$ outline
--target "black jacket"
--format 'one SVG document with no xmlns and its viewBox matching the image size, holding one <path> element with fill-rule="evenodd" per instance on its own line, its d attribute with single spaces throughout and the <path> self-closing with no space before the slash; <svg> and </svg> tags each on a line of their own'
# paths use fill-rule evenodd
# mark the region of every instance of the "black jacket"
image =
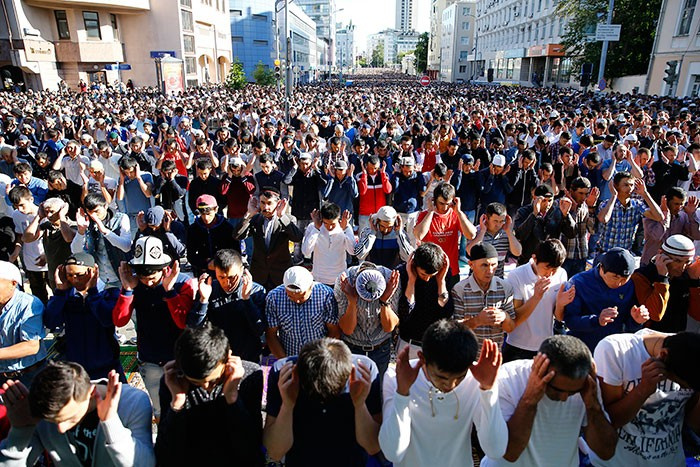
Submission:
<svg viewBox="0 0 700 467">
<path fill-rule="evenodd" d="M 187 240 L 186 244 L 188 261 L 192 266 L 197 276 L 203 272 L 207 271 L 209 261 L 212 260 L 218 250 L 223 249 L 232 249 L 240 251 L 240 242 L 234 239 L 233 232 L 233 228 L 219 213 L 211 226 L 205 226 L 200 217 L 197 217 L 193 223 L 188 228 Z"/>
</svg>

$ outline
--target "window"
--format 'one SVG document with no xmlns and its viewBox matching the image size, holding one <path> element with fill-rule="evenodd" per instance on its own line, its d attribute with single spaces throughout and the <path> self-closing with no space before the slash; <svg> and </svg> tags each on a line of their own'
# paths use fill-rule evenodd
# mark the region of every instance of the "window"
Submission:
<svg viewBox="0 0 700 467">
<path fill-rule="evenodd" d="M 232 36 L 232 42 L 237 43 L 243 43 L 243 37 L 241 36 Z"/>
<path fill-rule="evenodd" d="M 180 5 L 184 6 L 189 7 L 191 8 L 192 4 L 191 5 L 191 0 L 180 0 Z"/>
<path fill-rule="evenodd" d="M 110 14 L 110 20 L 112 28 L 114 40 L 118 40 L 118 29 L 117 16 L 114 14 Z"/>
<path fill-rule="evenodd" d="M 66 40 L 70 39 L 70 33 L 65 10 L 55 10 L 54 12 L 57 26 L 58 34 L 60 40 Z"/>
<path fill-rule="evenodd" d="M 230 16 L 235 16 L 239 17 L 242 16 L 242 10 L 234 9 L 232 9 L 228 12 L 230 12 Z"/>
<path fill-rule="evenodd" d="M 253 44 L 256 45 L 262 46 L 266 46 L 268 45 L 268 41 L 266 40 L 253 40 Z"/>
<path fill-rule="evenodd" d="M 677 35 L 688 35 L 690 30 L 691 23 L 692 21 L 697 0 L 684 0 L 683 8 L 680 15 L 680 20 Z"/>
<path fill-rule="evenodd" d="M 467 31 L 469 30 L 470 24 L 469 22 L 463 22 L 462 25 L 462 30 Z"/>
<path fill-rule="evenodd" d="M 459 73 L 465 73 L 466 71 L 466 65 L 460 65 L 459 68 Z"/>
<path fill-rule="evenodd" d="M 267 16 L 263 14 L 252 14 L 251 16 L 253 20 L 260 21 L 267 21 Z"/>
<path fill-rule="evenodd" d="M 185 57 L 185 64 L 186 74 L 196 74 L 197 71 L 196 66 L 196 61 L 195 57 Z"/>
<path fill-rule="evenodd" d="M 469 44 L 469 37 L 461 37 L 461 45 L 466 46 L 470 45 Z"/>
<path fill-rule="evenodd" d="M 98 12 L 84 11 L 83 12 L 84 25 L 87 33 L 87 38 L 97 39 L 101 39 L 101 35 Z"/>
<path fill-rule="evenodd" d="M 459 59 L 467 59 L 468 57 L 468 51 L 460 51 Z"/>
<path fill-rule="evenodd" d="M 188 31 L 193 31 L 193 17 L 192 12 L 191 12 L 183 10 L 181 11 L 182 29 Z"/>
<path fill-rule="evenodd" d="M 700 75 L 695 74 L 691 76 L 690 83 L 690 91 L 689 93 L 690 97 L 696 98 L 699 97 L 700 93 Z"/>
<path fill-rule="evenodd" d="M 463 15 L 466 16 L 471 14 L 471 8 L 469 7 L 463 7 Z"/>
<path fill-rule="evenodd" d="M 188 35 L 183 35 L 183 40 L 184 52 L 187 53 L 195 53 L 195 41 L 194 36 Z"/>
</svg>

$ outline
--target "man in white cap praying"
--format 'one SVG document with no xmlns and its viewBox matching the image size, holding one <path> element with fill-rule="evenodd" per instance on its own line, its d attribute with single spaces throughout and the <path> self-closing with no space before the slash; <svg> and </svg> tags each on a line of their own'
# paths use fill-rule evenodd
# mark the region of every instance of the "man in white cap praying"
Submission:
<svg viewBox="0 0 700 467">
<path fill-rule="evenodd" d="M 369 218 L 369 226 L 362 229 L 358 242 L 355 246 L 355 256 L 361 261 L 367 260 L 379 265 L 389 268 L 394 268 L 402 262 L 406 262 L 414 250 L 403 227 L 401 218 L 392 206 L 383 206 Z"/>
<path fill-rule="evenodd" d="M 647 265 L 642 266 L 635 271 L 632 277 L 638 302 L 646 306 L 650 316 L 649 327 L 661 332 L 679 332 L 685 330 L 700 331 L 700 258 L 696 257 L 696 252 L 693 241 L 683 234 L 674 234 L 665 239 L 657 253 Z"/>
<path fill-rule="evenodd" d="M 313 276 L 306 268 L 299 266 L 293 266 L 286 271 L 283 278 L 283 284 L 270 291 L 266 298 L 265 312 L 267 321 L 266 339 L 271 352 L 276 358 L 281 359 L 291 355 L 298 355 L 303 345 L 315 339 L 319 339 L 327 336 L 336 338 L 340 337 L 340 330 L 338 326 L 338 306 L 331 288 L 314 280 Z"/>
</svg>

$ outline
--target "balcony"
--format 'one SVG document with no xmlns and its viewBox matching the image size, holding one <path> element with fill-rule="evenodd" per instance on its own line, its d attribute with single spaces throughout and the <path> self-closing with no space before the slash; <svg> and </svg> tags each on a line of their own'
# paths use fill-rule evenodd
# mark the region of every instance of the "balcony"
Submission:
<svg viewBox="0 0 700 467">
<path fill-rule="evenodd" d="M 122 46 L 121 42 L 95 41 L 74 42 L 66 41 L 55 41 L 56 58 L 58 62 L 65 62 L 112 63 L 124 61 Z"/>
<path fill-rule="evenodd" d="M 150 0 L 54 0 L 23 0 L 23 2 L 31 6 L 42 8 L 57 9 L 84 8 L 98 9 L 102 8 L 109 9 L 111 13 L 119 14 L 138 13 L 150 10 Z"/>
</svg>

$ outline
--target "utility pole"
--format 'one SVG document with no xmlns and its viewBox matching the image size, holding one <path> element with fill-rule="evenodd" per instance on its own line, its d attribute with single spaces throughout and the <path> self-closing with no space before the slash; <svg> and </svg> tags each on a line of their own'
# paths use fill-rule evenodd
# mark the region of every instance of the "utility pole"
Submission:
<svg viewBox="0 0 700 467">
<path fill-rule="evenodd" d="M 607 40 L 603 41 L 600 62 L 599 67 L 598 80 L 598 84 L 604 78 L 604 74 L 609 43 Z M 614 0 L 609 0 L 608 12 L 606 24 L 611 25 L 613 20 Z"/>
<path fill-rule="evenodd" d="M 290 103 L 291 99 L 292 75 L 292 66 L 291 43 L 289 24 L 289 0 L 285 0 L 284 9 L 285 7 L 285 23 L 286 57 L 286 67 L 285 74 L 286 78 L 285 95 L 285 114 L 286 122 L 290 123 Z"/>
</svg>

